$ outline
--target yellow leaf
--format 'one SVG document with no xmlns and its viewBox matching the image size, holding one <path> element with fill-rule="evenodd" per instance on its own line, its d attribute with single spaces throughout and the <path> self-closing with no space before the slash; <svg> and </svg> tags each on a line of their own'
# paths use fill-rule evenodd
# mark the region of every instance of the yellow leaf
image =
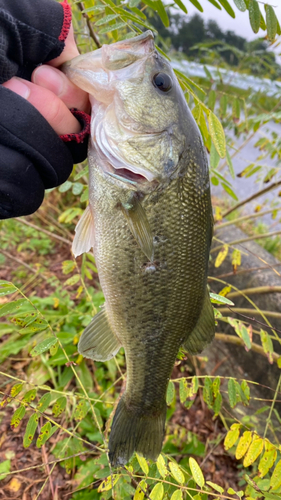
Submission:
<svg viewBox="0 0 281 500">
<path fill-rule="evenodd" d="M 216 206 L 215 209 L 215 222 L 221 221 L 223 217 L 222 216 L 222 209 L 220 207 Z"/>
<path fill-rule="evenodd" d="M 272 474 L 270 482 L 270 487 L 271 487 L 273 491 L 278 489 L 281 485 L 281 460 L 279 460 Z"/>
<path fill-rule="evenodd" d="M 189 465 L 191 470 L 192 476 L 197 485 L 202 488 L 204 486 L 205 482 L 205 480 L 202 472 L 201 469 L 196 461 L 193 457 L 190 457 L 189 460 Z"/>
<path fill-rule="evenodd" d="M 161 453 L 158 457 L 157 462 L 156 461 L 157 468 L 161 476 L 165 479 L 166 475 L 167 477 L 168 471 L 165 462 L 165 461 L 162 454 Z"/>
<path fill-rule="evenodd" d="M 219 295 L 224 296 L 224 297 L 229 293 L 230 293 L 232 288 L 230 287 L 232 286 L 227 286 L 223 288 L 219 293 Z"/>
<path fill-rule="evenodd" d="M 177 490 L 172 494 L 171 499 L 172 500 L 183 500 L 182 492 L 181 490 Z"/>
<path fill-rule="evenodd" d="M 247 467 L 253 464 L 260 454 L 262 453 L 264 442 L 262 438 L 256 435 L 255 435 L 249 447 L 243 462 L 243 467 Z"/>
<path fill-rule="evenodd" d="M 222 263 L 225 259 L 228 253 L 228 245 L 224 245 L 222 249 L 218 254 L 216 258 L 215 265 L 216 268 L 218 268 Z"/>
<path fill-rule="evenodd" d="M 184 474 L 182 472 L 178 464 L 174 462 L 169 462 L 169 466 L 171 473 L 174 478 L 179 484 L 183 484 L 185 480 Z"/>
<path fill-rule="evenodd" d="M 236 272 L 237 268 L 237 267 L 241 265 L 241 252 L 239 250 L 235 249 L 234 250 L 232 254 L 232 264 L 234 272 Z"/>
<path fill-rule="evenodd" d="M 266 440 L 265 443 L 265 451 L 259 463 L 259 464 L 258 468 L 260 477 L 263 478 L 267 473 L 272 466 L 273 466 L 277 456 L 277 451 L 275 447 L 270 442 Z"/>
<path fill-rule="evenodd" d="M 243 457 L 246 453 L 251 443 L 252 439 L 252 432 L 250 431 L 245 431 L 239 440 L 235 455 L 236 459 L 238 460 Z"/>
<path fill-rule="evenodd" d="M 102 482 L 98 488 L 98 492 L 108 491 L 112 489 L 119 479 L 120 478 L 120 474 L 114 474 L 111 476 L 109 476 L 103 481 Z"/>
<path fill-rule="evenodd" d="M 234 424 L 232 424 L 232 425 L 226 436 L 224 440 L 224 446 L 226 450 L 230 449 L 235 444 L 239 437 L 241 425 L 236 423 Z"/>
<path fill-rule="evenodd" d="M 16 493 L 18 492 L 20 488 L 22 483 L 15 477 L 9 482 L 8 488 L 12 493 Z"/>
<path fill-rule="evenodd" d="M 157 483 L 154 487 L 149 495 L 150 499 L 153 500 L 162 500 L 164 495 L 164 488 L 162 484 L 163 483 Z"/>
<path fill-rule="evenodd" d="M 149 467 L 145 458 L 141 456 L 137 453 L 136 452 L 136 456 L 139 464 L 141 468 L 145 475 L 148 475 L 149 469 Z"/>
<path fill-rule="evenodd" d="M 209 111 L 208 119 L 210 135 L 218 153 L 221 158 L 224 158 L 226 154 L 226 147 L 225 136 L 223 128 L 220 121 L 212 111 Z"/>
<path fill-rule="evenodd" d="M 133 500 L 143 500 L 147 486 L 146 482 L 143 479 L 138 485 L 134 495 Z"/>
</svg>

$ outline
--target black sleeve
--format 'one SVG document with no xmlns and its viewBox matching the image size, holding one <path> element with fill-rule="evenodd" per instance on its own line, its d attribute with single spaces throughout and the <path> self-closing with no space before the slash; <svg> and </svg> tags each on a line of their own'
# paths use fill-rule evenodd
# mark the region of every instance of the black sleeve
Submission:
<svg viewBox="0 0 281 500">
<path fill-rule="evenodd" d="M 67 36 L 71 20 L 71 15 L 70 6 L 65 2 L 61 5 L 53 0 L 0 0 L 0 84 L 16 75 L 30 80 L 32 71 L 41 63 L 44 63 L 60 55 L 64 47 L 64 40 Z"/>
</svg>

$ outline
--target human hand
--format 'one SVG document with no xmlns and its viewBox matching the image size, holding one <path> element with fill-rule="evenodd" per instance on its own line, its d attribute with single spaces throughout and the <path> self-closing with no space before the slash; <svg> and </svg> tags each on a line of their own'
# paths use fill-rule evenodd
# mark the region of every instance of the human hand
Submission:
<svg viewBox="0 0 281 500">
<path fill-rule="evenodd" d="M 65 47 L 61 55 L 47 64 L 37 67 L 32 74 L 32 82 L 16 77 L 14 77 L 2 85 L 11 90 L 27 100 L 37 109 L 53 128 L 58 135 L 61 135 L 80 132 L 81 128 L 80 124 L 70 111 L 72 107 L 89 113 L 90 106 L 89 105 L 88 94 L 73 84 L 58 68 L 62 64 L 66 61 L 71 59 L 79 54 L 73 35 L 72 26 L 65 42 Z"/>
</svg>

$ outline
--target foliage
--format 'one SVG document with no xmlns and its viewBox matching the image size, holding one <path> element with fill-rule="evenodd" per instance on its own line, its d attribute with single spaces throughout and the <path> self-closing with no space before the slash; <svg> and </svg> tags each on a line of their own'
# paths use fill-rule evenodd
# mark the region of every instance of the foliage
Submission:
<svg viewBox="0 0 281 500">
<path fill-rule="evenodd" d="M 243 415 L 241 409 L 250 407 L 255 399 L 251 389 L 257 384 L 245 378 L 239 379 L 233 372 L 227 377 L 203 375 L 196 369 L 192 374 L 188 358 L 180 352 L 175 375 L 170 382 L 167 394 L 168 414 L 167 437 L 161 454 L 155 464 L 136 454 L 127 466 L 112 471 L 106 453 L 109 429 L 115 404 L 125 377 L 125 361 L 122 352 L 114 359 L 103 363 L 86 361 L 76 352 L 79 336 L 103 302 L 93 255 L 89 252 L 76 262 L 69 251 L 75 224 L 87 204 L 87 165 L 77 165 L 70 179 L 57 190 L 49 193 L 43 207 L 31 218 L 3 221 L 0 227 L 2 245 L 0 253 L 3 276 L 0 282 L 1 395 L 0 410 L 10 417 L 11 429 L 23 429 L 23 447 L 43 450 L 50 446 L 54 459 L 47 482 L 58 463 L 76 483 L 70 500 L 148 498 L 152 500 L 193 498 L 197 500 L 212 498 L 266 498 L 277 500 L 281 492 L 281 457 L 278 439 L 281 423 L 275 404 L 280 395 L 281 377 L 270 400 L 254 414 Z M 240 220 L 239 208 L 244 205 L 233 187 L 235 149 L 234 140 L 256 137 L 255 148 L 261 153 L 257 163 L 250 162 L 240 174 L 246 178 L 253 177 L 262 188 L 280 183 L 281 144 L 277 134 L 261 138 L 258 133 L 265 123 L 281 120 L 278 111 L 278 96 L 269 97 L 262 94 L 252 94 L 224 84 L 223 79 L 215 83 L 206 66 L 206 78 L 190 80 L 187 75 L 177 73 L 209 155 L 212 186 L 221 186 L 225 202 L 215 205 L 215 218 L 220 227 Z M 81 51 L 94 50 L 98 45 L 130 37 L 144 29 L 156 29 L 151 12 L 156 13 L 167 28 L 169 17 L 162 1 L 138 1 L 88 0 L 83 4 L 73 1 L 74 23 L 77 38 Z M 173 423 L 177 407 L 189 411 L 199 397 L 215 418 L 223 422 L 225 430 L 218 438 L 224 441 L 225 450 L 242 462 L 240 487 L 235 490 L 208 480 L 204 472 L 204 461 L 209 451 L 197 435 Z M 220 279 L 222 288 L 218 294 L 211 293 L 217 321 L 230 324 L 235 341 L 243 348 L 261 353 L 281 368 L 280 357 L 274 350 L 281 342 L 267 316 L 249 299 L 252 309 L 261 312 L 264 323 L 254 330 L 247 319 L 234 319 L 224 308 L 233 306 L 234 293 L 243 293 Z M 267 25 L 271 41 L 280 29 L 271 9 L 266 5 L 264 19 L 256 0 L 235 0 L 235 5 L 242 11 L 248 11 L 253 29 Z M 244 255 L 234 244 L 217 241 L 215 265 L 218 269 L 230 253 L 234 272 L 238 270 Z M 272 205 L 265 200 L 254 215 L 266 211 L 276 218 L 280 207 L 275 199 Z M 11 460 L 8 456 L 0 465 L 0 481 L 5 481 L 11 471 Z M 227 0 L 208 0 L 214 5 L 233 16 L 232 7 Z M 14 360 L 27 360 L 24 371 L 18 372 L 13 367 Z M 6 280 L 5 267 L 12 258 L 15 265 Z M 178 0 L 174 3 L 185 13 L 186 7 Z M 257 432 L 257 421 L 265 428 L 263 434 Z M 208 33 L 215 33 L 215 24 L 208 26 Z M 275 162 L 274 167 L 266 165 L 269 158 Z M 200 1 L 192 0 L 200 12 Z M 87 31 L 87 22 L 92 24 L 92 32 Z M 200 356 L 195 364 L 205 362 Z M 253 333 L 260 343 L 253 342 Z M 269 439 L 268 430 L 274 430 Z"/>
</svg>

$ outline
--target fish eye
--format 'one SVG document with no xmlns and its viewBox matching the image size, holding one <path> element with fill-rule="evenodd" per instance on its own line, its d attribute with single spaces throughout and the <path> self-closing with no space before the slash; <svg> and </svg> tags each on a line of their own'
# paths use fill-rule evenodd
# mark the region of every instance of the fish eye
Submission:
<svg viewBox="0 0 281 500">
<path fill-rule="evenodd" d="M 153 78 L 153 83 L 155 87 L 164 92 L 168 92 L 172 87 L 172 81 L 169 75 L 168 75 L 164 73 L 157 73 Z"/>
</svg>

